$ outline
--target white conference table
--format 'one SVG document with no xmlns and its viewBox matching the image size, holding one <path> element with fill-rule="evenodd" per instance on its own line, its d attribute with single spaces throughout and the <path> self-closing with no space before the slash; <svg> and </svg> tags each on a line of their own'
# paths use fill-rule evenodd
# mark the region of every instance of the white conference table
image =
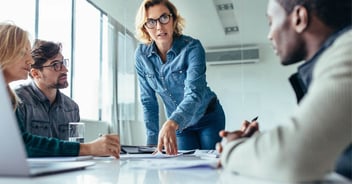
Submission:
<svg viewBox="0 0 352 184">
<path fill-rule="evenodd" d="M 276 182 L 256 179 L 237 175 L 221 169 L 216 169 L 209 167 L 197 167 L 178 169 L 136 168 L 134 166 L 141 166 L 148 167 L 148 163 L 158 162 L 162 159 L 158 159 L 127 158 L 115 159 L 111 157 L 97 157 L 92 160 L 87 160 L 95 162 L 95 165 L 82 170 L 53 174 L 28 178 L 0 177 L 0 184 L 57 184 L 128 184 L 195 184 L 199 183 L 204 184 L 228 184 L 232 183 L 245 184 L 286 184 L 282 182 Z M 349 184 L 352 182 L 337 174 L 332 173 L 323 180 L 316 183 L 322 184 L 327 183 Z M 198 160 L 202 158 L 187 155 L 171 158 L 164 158 L 161 162 L 182 162 L 190 160 Z M 295 183 L 286 183 L 289 184 L 297 184 Z"/>
</svg>

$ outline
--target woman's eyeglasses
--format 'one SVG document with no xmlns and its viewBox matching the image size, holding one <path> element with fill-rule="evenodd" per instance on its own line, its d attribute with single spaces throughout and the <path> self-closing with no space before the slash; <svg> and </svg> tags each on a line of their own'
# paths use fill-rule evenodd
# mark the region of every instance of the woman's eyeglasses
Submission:
<svg viewBox="0 0 352 184">
<path fill-rule="evenodd" d="M 67 67 L 68 65 L 68 59 L 64 59 L 60 61 L 57 61 L 49 65 L 36 67 L 34 68 L 40 68 L 51 67 L 56 71 L 60 71 L 62 70 L 62 66 L 63 66 Z"/>
<path fill-rule="evenodd" d="M 156 27 L 157 26 L 157 22 L 158 20 L 160 24 L 167 24 L 170 20 L 170 18 L 174 15 L 170 14 L 165 14 L 165 13 L 163 14 L 157 19 L 148 18 L 145 24 L 144 24 L 147 28 L 152 29 Z"/>
</svg>

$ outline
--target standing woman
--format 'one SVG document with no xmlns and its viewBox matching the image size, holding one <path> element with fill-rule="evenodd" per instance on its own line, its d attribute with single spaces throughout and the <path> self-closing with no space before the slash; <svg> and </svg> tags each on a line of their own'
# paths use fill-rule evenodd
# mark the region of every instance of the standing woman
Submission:
<svg viewBox="0 0 352 184">
<path fill-rule="evenodd" d="M 141 102 L 143 106 L 144 116 L 147 132 L 147 145 L 157 145 L 158 152 L 165 148 L 167 154 L 177 154 L 178 149 L 184 150 L 195 149 L 214 149 L 216 142 L 220 140 L 218 132 L 225 127 L 225 116 L 221 105 L 216 95 L 207 85 L 206 74 L 205 51 L 199 40 L 193 38 L 182 34 L 182 30 L 184 26 L 184 20 L 179 14 L 175 6 L 168 0 L 143 0 L 136 17 L 136 26 L 137 38 L 142 42 L 135 51 L 136 66 L 141 94 Z M 158 104 L 156 94 L 160 96 L 166 109 L 167 119 L 159 132 Z"/>
<path fill-rule="evenodd" d="M 18 122 L 26 149 L 28 158 L 29 157 L 67 156 L 89 155 L 98 156 L 106 156 L 111 155 L 119 159 L 120 148 L 119 137 L 113 134 L 105 135 L 91 142 L 87 143 L 70 142 L 48 137 L 33 135 L 25 131 L 23 122 L 19 121 Z M 30 42 L 28 38 L 28 33 L 19 27 L 15 25 L 7 23 L 0 23 L 0 75 L 3 75 L 4 77 L 14 110 L 15 110 L 18 102 L 15 94 L 9 86 L 9 83 L 18 80 L 27 79 L 31 66 L 34 62 L 32 58 Z"/>
</svg>

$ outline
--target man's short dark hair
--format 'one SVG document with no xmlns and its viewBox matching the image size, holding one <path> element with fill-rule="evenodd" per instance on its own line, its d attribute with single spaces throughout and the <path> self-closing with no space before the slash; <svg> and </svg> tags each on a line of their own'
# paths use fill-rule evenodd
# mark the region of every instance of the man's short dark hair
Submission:
<svg viewBox="0 0 352 184">
<path fill-rule="evenodd" d="M 322 21 L 328 26 L 335 30 L 348 26 L 352 24 L 352 0 L 277 0 L 280 5 L 284 8 L 287 14 L 291 13 L 296 5 L 301 5 L 305 7 L 309 11 L 309 15 L 314 14 Z"/>
<path fill-rule="evenodd" d="M 32 68 L 36 68 L 40 69 L 43 64 L 49 60 L 57 56 L 61 51 L 62 47 L 61 43 L 56 43 L 48 41 L 40 40 L 36 40 L 33 46 L 32 53 L 32 57 L 34 61 L 34 64 L 32 64 Z"/>
</svg>

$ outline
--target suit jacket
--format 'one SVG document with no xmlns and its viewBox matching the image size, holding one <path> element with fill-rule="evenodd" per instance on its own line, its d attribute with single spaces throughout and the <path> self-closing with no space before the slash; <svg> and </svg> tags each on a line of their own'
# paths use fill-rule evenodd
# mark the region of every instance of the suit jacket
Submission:
<svg viewBox="0 0 352 184">
<path fill-rule="evenodd" d="M 333 171 L 338 157 L 351 142 L 352 138 L 352 54 L 351 46 L 352 44 L 352 30 L 349 30 L 337 38 L 333 44 L 322 53 L 315 65 L 313 71 L 313 77 L 307 93 L 291 116 L 281 125 L 269 131 L 256 134 L 249 138 L 245 138 L 228 143 L 225 147 L 221 157 L 221 161 L 224 168 L 238 173 L 244 175 L 282 181 L 308 181 L 320 179 L 326 174 Z"/>
</svg>

